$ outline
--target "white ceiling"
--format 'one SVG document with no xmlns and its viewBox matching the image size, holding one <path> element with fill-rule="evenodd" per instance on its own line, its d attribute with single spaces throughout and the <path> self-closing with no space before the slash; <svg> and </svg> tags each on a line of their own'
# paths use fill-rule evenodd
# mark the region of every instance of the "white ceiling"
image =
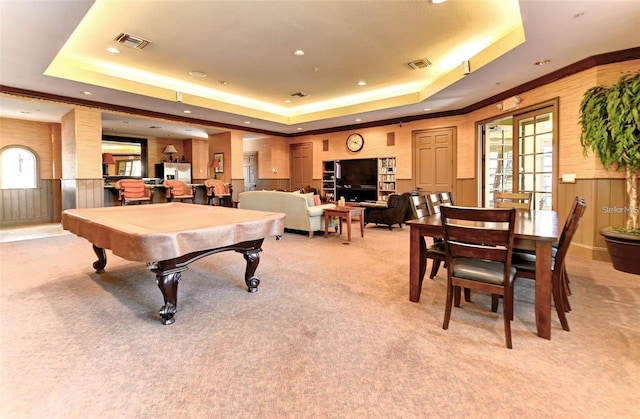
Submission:
<svg viewBox="0 0 640 419">
<path fill-rule="evenodd" d="M 291 134 L 423 114 L 458 110 L 594 55 L 640 46 L 640 2 L 636 0 L 583 1 L 507 0 L 452 0 L 436 5 L 427 0 L 337 1 L 88 1 L 78 0 L 22 1 L 0 0 L 0 82 L 1 86 L 190 118 L 203 123 L 184 124 L 106 112 L 103 118 L 104 133 L 185 138 L 204 136 L 235 126 L 255 136 L 256 131 Z M 32 103 L 5 95 L 0 96 L 0 117 L 57 122 L 70 107 L 37 101 Z M 121 31 L 152 41 L 143 51 L 120 45 L 121 54 L 113 55 L 105 51 Z M 434 65 L 418 70 L 410 70 L 406 62 L 427 57 Z M 464 58 L 471 61 L 471 74 L 463 76 L 461 62 Z M 294 92 L 306 92 L 309 96 L 284 103 Z M 193 78 L 188 73 L 193 70 L 208 73 L 206 78 Z M 302 57 L 292 55 L 297 48 L 306 51 Z M 544 66 L 533 65 L 538 60 L 551 60 Z M 367 86 L 356 85 L 363 79 Z"/>
</svg>

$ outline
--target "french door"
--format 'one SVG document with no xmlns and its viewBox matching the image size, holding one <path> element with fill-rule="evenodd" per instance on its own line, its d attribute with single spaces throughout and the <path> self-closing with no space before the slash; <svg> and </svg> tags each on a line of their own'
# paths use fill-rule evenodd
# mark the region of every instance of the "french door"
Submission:
<svg viewBox="0 0 640 419">
<path fill-rule="evenodd" d="M 482 189 L 483 193 L 482 202 L 485 207 L 494 207 L 493 197 L 495 192 L 532 192 L 533 200 L 532 209 L 549 210 L 553 209 L 555 184 L 557 169 L 557 103 L 553 103 L 522 113 L 506 116 L 480 125 L 480 134 L 482 138 Z"/>
</svg>

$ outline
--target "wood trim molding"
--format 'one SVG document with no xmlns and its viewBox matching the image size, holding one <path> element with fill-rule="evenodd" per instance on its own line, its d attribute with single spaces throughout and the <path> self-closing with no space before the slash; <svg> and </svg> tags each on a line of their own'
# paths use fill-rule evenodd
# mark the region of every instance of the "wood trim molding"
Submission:
<svg viewBox="0 0 640 419">
<path fill-rule="evenodd" d="M 397 124 L 403 122 L 452 116 L 463 115 L 511 97 L 596 66 L 631 60 L 640 59 L 640 46 L 629 49 L 606 53 L 595 56 L 589 57 L 536 79 L 458 110 L 427 114 L 422 114 L 384 120 L 372 121 L 367 123 L 333 127 L 331 128 L 288 134 L 251 128 L 245 125 L 241 126 L 213 121 L 185 117 L 123 106 L 85 100 L 22 89 L 9 86 L 0 85 L 0 93 L 4 93 L 23 97 L 48 100 L 67 104 L 97 108 L 108 111 L 128 113 L 154 118 L 166 119 L 171 121 L 240 130 L 287 138 L 328 133 Z"/>
</svg>

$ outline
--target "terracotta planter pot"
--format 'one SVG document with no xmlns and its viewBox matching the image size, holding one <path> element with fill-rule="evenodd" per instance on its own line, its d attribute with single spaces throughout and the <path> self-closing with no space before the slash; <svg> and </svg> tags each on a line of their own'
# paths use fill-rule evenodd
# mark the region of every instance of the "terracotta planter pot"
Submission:
<svg viewBox="0 0 640 419">
<path fill-rule="evenodd" d="M 640 275 L 640 236 L 634 235 L 629 235 L 610 231 L 603 229 L 599 232 L 604 238 L 607 244 L 608 251 L 612 261 L 614 269 L 625 272 Z"/>
</svg>

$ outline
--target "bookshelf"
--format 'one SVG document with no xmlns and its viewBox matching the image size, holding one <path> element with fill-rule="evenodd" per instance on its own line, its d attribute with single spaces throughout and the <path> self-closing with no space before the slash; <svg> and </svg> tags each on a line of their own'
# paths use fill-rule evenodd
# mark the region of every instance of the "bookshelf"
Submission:
<svg viewBox="0 0 640 419">
<path fill-rule="evenodd" d="M 387 158 L 378 158 L 378 200 L 387 200 L 389 195 L 396 192 L 396 157 L 389 157 Z"/>
<path fill-rule="evenodd" d="M 327 202 L 332 202 L 336 200 L 336 181 L 335 172 L 336 166 L 335 161 L 323 161 L 322 182 L 322 186 L 323 194 L 326 198 Z"/>
</svg>

